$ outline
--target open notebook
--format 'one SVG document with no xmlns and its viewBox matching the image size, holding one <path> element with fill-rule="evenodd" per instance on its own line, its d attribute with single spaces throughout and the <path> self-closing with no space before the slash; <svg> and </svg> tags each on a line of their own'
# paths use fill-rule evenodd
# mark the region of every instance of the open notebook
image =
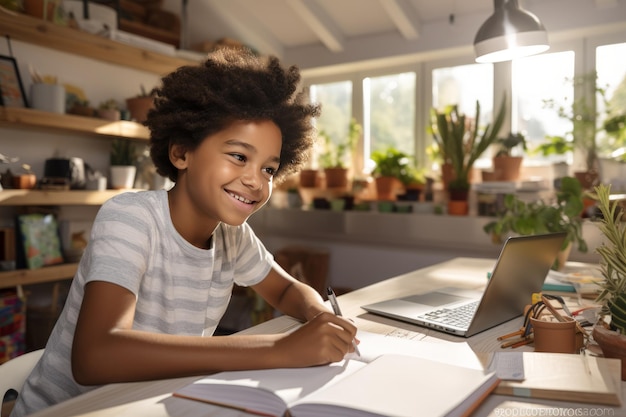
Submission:
<svg viewBox="0 0 626 417">
<path fill-rule="evenodd" d="M 422 294 L 416 294 L 370 304 L 362 306 L 366 311 L 453 334 L 468 337 L 521 315 L 525 305 L 529 304 L 533 293 L 540 292 L 545 279 L 565 239 L 565 232 L 539 235 L 509 237 L 503 246 L 485 290 L 480 292 L 450 287 Z"/>
<path fill-rule="evenodd" d="M 201 379 L 176 391 L 174 396 L 237 409 L 256 415 L 280 417 L 286 416 L 297 417 L 400 417 L 437 416 L 456 417 L 469 416 L 495 388 L 499 381 L 494 373 L 413 356 L 397 354 L 385 354 L 368 363 L 353 359 L 318 367 L 225 372 Z"/>
</svg>

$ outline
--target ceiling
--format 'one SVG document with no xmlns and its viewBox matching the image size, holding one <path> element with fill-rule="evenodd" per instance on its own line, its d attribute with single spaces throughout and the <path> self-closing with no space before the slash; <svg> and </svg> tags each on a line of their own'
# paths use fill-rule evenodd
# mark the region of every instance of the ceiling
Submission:
<svg viewBox="0 0 626 417">
<path fill-rule="evenodd" d="M 163 7 L 181 14 L 182 19 L 187 21 L 188 46 L 225 37 L 237 39 L 264 54 L 271 54 L 294 61 L 307 67 L 365 60 L 385 55 L 383 50 L 404 47 L 409 51 L 432 50 L 455 47 L 471 48 L 474 35 L 484 20 L 492 13 L 494 0 L 194 0 L 188 1 L 186 13 L 182 12 L 181 4 L 185 0 L 165 0 Z M 564 5 L 570 10 L 580 9 L 582 19 L 596 12 L 615 19 L 615 9 L 624 10 L 626 0 L 519 0 L 520 5 L 544 19 L 541 13 L 554 15 L 552 26 L 562 26 L 567 24 L 563 18 Z M 626 21 L 626 12 L 619 18 Z M 315 55 L 315 63 L 311 61 Z"/>
</svg>

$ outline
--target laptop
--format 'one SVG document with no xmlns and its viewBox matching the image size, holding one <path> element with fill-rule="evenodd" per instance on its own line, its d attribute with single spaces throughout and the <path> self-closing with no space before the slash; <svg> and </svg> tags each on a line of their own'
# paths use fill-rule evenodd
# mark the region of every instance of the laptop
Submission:
<svg viewBox="0 0 626 417">
<path fill-rule="evenodd" d="M 468 337 L 522 315 L 524 307 L 530 303 L 533 293 L 540 292 L 545 279 L 558 254 L 566 236 L 565 232 L 536 235 L 510 237 L 505 241 L 484 291 L 475 291 L 452 287 L 448 287 L 421 294 L 417 294 L 374 303 L 361 307 L 371 313 L 430 328 L 455 335 Z"/>
</svg>

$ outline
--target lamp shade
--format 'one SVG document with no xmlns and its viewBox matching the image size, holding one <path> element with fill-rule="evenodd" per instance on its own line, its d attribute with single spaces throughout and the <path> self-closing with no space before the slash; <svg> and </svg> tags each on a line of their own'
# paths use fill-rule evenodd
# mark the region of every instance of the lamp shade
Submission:
<svg viewBox="0 0 626 417">
<path fill-rule="evenodd" d="M 474 45 L 476 56 L 476 62 L 482 63 L 507 61 L 512 59 L 541 53 L 549 49 L 548 39 L 546 29 L 535 15 L 519 7 L 517 0 L 494 0 L 494 12 L 482 25 L 475 36 Z"/>
</svg>

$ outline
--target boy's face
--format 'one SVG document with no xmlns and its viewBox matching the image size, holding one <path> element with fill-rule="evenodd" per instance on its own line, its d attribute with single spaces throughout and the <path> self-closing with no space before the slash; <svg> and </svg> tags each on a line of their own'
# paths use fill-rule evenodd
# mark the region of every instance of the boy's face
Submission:
<svg viewBox="0 0 626 417">
<path fill-rule="evenodd" d="M 271 195 L 274 174 L 279 167 L 282 138 L 281 131 L 273 121 L 247 122 L 236 122 L 227 128 L 206 138 L 197 149 L 185 154 L 186 175 L 185 187 L 192 202 L 202 213 L 214 218 L 218 222 L 223 222 L 230 225 L 240 225 L 251 215 L 265 204 Z"/>
</svg>

